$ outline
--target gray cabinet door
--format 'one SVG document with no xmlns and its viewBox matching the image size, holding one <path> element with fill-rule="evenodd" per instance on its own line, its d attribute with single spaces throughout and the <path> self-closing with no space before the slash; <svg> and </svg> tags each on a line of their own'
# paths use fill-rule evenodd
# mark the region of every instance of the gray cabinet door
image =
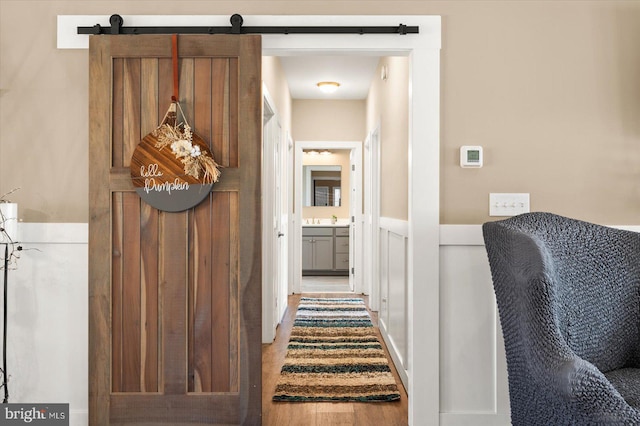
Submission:
<svg viewBox="0 0 640 426">
<path fill-rule="evenodd" d="M 314 255 L 314 259 L 313 269 L 318 270 L 333 270 L 333 237 L 314 237 L 314 244 L 313 242 L 314 249 L 313 251 Z"/>
<path fill-rule="evenodd" d="M 309 236 L 302 239 L 302 269 L 306 271 L 319 270 L 333 270 L 333 237 L 323 236 Z"/>
<path fill-rule="evenodd" d="M 302 237 L 302 270 L 309 270 L 313 269 L 313 243 L 314 237 Z"/>
</svg>

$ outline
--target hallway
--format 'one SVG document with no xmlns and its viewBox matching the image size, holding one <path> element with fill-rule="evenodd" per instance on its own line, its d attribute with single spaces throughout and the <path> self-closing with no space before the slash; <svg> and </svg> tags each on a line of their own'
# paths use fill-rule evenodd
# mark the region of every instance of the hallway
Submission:
<svg viewBox="0 0 640 426">
<path fill-rule="evenodd" d="M 326 402 L 320 403 L 311 403 L 303 402 L 299 403 L 273 402 L 271 398 L 275 387 L 286 352 L 289 337 L 301 295 L 297 294 L 288 297 L 289 306 L 282 322 L 278 328 L 275 341 L 271 344 L 265 344 L 262 349 L 263 387 L 263 412 L 262 425 L 267 426 L 311 426 L 356 425 L 367 426 L 377 424 L 388 426 L 407 426 L 408 404 L 406 392 L 391 362 L 390 364 L 401 394 L 401 400 L 397 402 L 359 403 L 347 403 L 343 402 L 335 403 Z M 325 293 L 320 294 L 304 293 L 310 297 L 345 297 L 344 293 L 329 294 Z M 374 312 L 370 312 L 373 324 L 377 327 L 377 317 Z M 381 337 L 378 332 L 378 338 L 382 341 Z M 363 296 L 366 302 L 367 298 Z"/>
</svg>

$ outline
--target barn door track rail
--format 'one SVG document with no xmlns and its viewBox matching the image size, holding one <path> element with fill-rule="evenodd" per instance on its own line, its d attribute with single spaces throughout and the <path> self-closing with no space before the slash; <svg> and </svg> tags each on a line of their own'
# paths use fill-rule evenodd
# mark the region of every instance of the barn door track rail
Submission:
<svg viewBox="0 0 640 426">
<path fill-rule="evenodd" d="M 77 27 L 77 33 L 92 35 L 109 34 L 113 35 L 126 34 L 245 34 L 372 34 L 397 34 L 402 35 L 419 33 L 419 27 L 401 24 L 397 26 L 267 26 L 243 27 L 243 19 L 241 15 L 237 14 L 232 15 L 230 19 L 231 27 L 210 26 L 189 26 L 183 27 L 159 26 L 125 27 L 123 19 L 120 15 L 115 14 L 110 17 L 110 27 L 104 27 L 99 24 L 89 27 Z"/>
</svg>

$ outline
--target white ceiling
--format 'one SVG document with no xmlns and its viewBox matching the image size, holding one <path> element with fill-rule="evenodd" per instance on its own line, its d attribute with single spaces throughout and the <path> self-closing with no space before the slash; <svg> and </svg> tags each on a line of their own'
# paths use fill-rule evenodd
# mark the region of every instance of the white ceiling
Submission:
<svg viewBox="0 0 640 426">
<path fill-rule="evenodd" d="M 289 88 L 293 99 L 365 99 L 368 93 L 370 85 L 380 58 L 376 56 L 317 56 L 305 55 L 303 56 L 282 56 L 280 59 Z M 332 94 L 324 94 L 317 88 L 316 84 L 321 81 L 335 81 L 341 84 L 338 90 Z"/>
</svg>

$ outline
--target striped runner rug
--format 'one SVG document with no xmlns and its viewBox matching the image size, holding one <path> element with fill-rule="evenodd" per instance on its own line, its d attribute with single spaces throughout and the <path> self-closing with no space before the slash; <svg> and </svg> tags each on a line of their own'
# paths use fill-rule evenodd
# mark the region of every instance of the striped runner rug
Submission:
<svg viewBox="0 0 640 426">
<path fill-rule="evenodd" d="M 400 400 L 400 395 L 383 348 L 378 339 L 363 300 L 355 298 L 313 298 L 303 297 L 299 304 L 280 377 L 273 397 L 273 401 L 298 401 L 316 402 L 321 401 L 368 402 L 391 401 Z"/>
</svg>

